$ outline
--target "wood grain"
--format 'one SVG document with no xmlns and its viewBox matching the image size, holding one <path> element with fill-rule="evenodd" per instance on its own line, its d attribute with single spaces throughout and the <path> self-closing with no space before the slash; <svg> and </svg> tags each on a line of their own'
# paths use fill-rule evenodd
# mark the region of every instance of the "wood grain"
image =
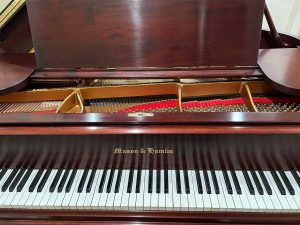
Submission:
<svg viewBox="0 0 300 225">
<path fill-rule="evenodd" d="M 284 49 L 270 49 L 260 50 L 259 55 L 258 63 L 261 68 L 266 75 L 268 84 L 274 88 L 282 92 L 289 94 L 296 95 L 300 96 L 300 48 L 288 48 Z"/>
<path fill-rule="evenodd" d="M 34 55 L 30 54 L 13 54 L 5 53 L 0 55 L 0 95 L 6 94 L 10 92 L 19 90 L 24 87 L 29 83 L 29 76 L 34 72 L 35 68 L 35 64 Z"/>
<path fill-rule="evenodd" d="M 37 60 L 38 68 L 105 68 L 132 67 L 136 68 L 149 67 L 169 67 L 220 66 L 256 66 L 264 6 L 264 0 L 228 0 L 224 1 L 216 0 L 176 0 L 168 1 L 154 0 L 150 1 L 144 0 L 105 0 L 101 1 L 87 0 L 74 0 L 70 1 L 60 0 L 27 0 L 27 6 Z"/>
</svg>

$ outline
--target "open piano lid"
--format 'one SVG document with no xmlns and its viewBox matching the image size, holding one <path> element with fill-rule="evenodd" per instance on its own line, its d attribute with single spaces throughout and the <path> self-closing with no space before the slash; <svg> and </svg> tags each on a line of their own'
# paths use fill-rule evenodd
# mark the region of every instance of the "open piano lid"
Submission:
<svg viewBox="0 0 300 225">
<path fill-rule="evenodd" d="M 115 68 L 119 69 L 126 68 L 138 70 L 148 68 L 154 69 L 188 67 L 247 67 L 256 66 L 259 46 L 264 6 L 264 0 L 153 0 L 35 0 L 27 0 L 27 5 L 37 64 L 38 68 L 97 68 L 102 69 Z"/>
</svg>

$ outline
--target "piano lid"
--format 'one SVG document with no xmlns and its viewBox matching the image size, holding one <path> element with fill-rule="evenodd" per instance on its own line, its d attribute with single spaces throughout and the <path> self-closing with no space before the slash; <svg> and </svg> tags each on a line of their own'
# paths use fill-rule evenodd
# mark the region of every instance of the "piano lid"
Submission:
<svg viewBox="0 0 300 225">
<path fill-rule="evenodd" d="M 227 67 L 256 66 L 261 30 L 264 5 L 264 0 L 150 0 L 43 0 L 27 0 L 27 4 L 38 68 L 131 68 L 149 68 L 200 67 L 204 66 L 213 67 Z"/>
</svg>

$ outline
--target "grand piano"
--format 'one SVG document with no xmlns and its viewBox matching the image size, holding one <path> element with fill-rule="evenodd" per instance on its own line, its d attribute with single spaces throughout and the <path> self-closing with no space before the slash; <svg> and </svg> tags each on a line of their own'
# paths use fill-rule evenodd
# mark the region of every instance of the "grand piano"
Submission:
<svg viewBox="0 0 300 225">
<path fill-rule="evenodd" d="M 27 7 L 35 54 L 0 54 L 0 224 L 249 224 L 300 224 L 300 98 L 300 49 L 290 46 L 273 49 L 259 49 L 263 16 L 265 8 L 265 0 L 154 0 L 150 1 L 142 0 L 27 0 Z"/>
</svg>

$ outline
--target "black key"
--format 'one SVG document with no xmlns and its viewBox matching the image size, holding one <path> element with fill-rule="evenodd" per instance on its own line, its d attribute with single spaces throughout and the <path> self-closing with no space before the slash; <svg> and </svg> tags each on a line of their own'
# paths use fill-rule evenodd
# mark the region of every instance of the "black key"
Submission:
<svg viewBox="0 0 300 225">
<path fill-rule="evenodd" d="M 248 175 L 247 171 L 242 171 L 248 187 L 250 194 L 253 195 L 255 194 L 255 191 L 250 179 L 249 175 Z"/>
<path fill-rule="evenodd" d="M 140 193 L 141 178 L 141 174 L 142 170 L 140 168 L 137 172 L 137 178 L 136 189 L 136 193 Z"/>
<path fill-rule="evenodd" d="M 56 172 L 56 174 L 50 186 L 50 187 L 49 191 L 51 192 L 55 192 L 54 191 L 57 185 L 61 175 L 63 171 L 64 170 L 60 169 Z"/>
<path fill-rule="evenodd" d="M 28 169 L 24 176 L 20 182 L 17 187 L 17 192 L 21 192 L 25 185 L 28 179 L 33 171 L 32 169 Z"/>
<path fill-rule="evenodd" d="M 213 181 L 215 192 L 216 194 L 220 194 L 220 191 L 217 179 L 215 172 L 215 170 L 211 170 L 212 181 Z"/>
<path fill-rule="evenodd" d="M 101 193 L 103 192 L 105 181 L 107 173 L 107 169 L 105 169 L 102 174 L 102 177 L 101 178 L 99 187 L 98 192 Z"/>
<path fill-rule="evenodd" d="M 300 189 L 300 177 L 297 172 L 298 171 L 291 171 L 291 172 L 299 187 Z"/>
<path fill-rule="evenodd" d="M 33 192 L 37 184 L 40 179 L 40 178 L 42 175 L 44 171 L 44 169 L 39 169 L 37 173 L 34 178 L 29 187 L 29 192 Z"/>
<path fill-rule="evenodd" d="M 69 178 L 68 182 L 66 186 L 66 193 L 70 192 L 70 190 L 74 181 L 77 171 L 78 170 L 73 170 Z"/>
<path fill-rule="evenodd" d="M 252 170 L 250 173 L 251 173 L 252 177 L 257 188 L 259 194 L 262 195 L 263 195 L 263 189 L 261 184 L 258 178 L 256 173 L 254 173 L 256 172 Z"/>
<path fill-rule="evenodd" d="M 110 173 L 108 182 L 106 190 L 106 193 L 110 193 L 111 191 L 113 180 L 114 179 L 115 169 L 112 169 Z"/>
<path fill-rule="evenodd" d="M 279 190 L 282 195 L 286 195 L 286 192 L 276 172 L 277 171 L 271 171 L 271 174 Z"/>
<path fill-rule="evenodd" d="M 127 193 L 131 193 L 132 191 L 133 182 L 134 170 L 132 169 L 130 169 L 128 182 L 127 189 Z"/>
<path fill-rule="evenodd" d="M 114 193 L 119 193 L 120 185 L 123 171 L 121 168 L 118 172 L 116 183 L 116 184 L 115 188 Z"/>
<path fill-rule="evenodd" d="M 51 169 L 47 169 L 44 175 L 37 188 L 37 192 L 41 192 L 43 189 L 48 179 L 51 172 Z"/>
<path fill-rule="evenodd" d="M 227 190 L 229 194 L 233 194 L 233 192 L 229 177 L 227 171 L 223 170 L 222 171 L 224 178 Z"/>
<path fill-rule="evenodd" d="M 151 169 L 149 170 L 149 174 L 148 189 L 148 193 L 152 193 L 153 179 L 153 170 Z"/>
<path fill-rule="evenodd" d="M 184 180 L 185 186 L 186 194 L 190 194 L 190 188 L 188 174 L 187 170 L 185 170 L 183 171 L 184 175 Z"/>
<path fill-rule="evenodd" d="M 203 194 L 203 189 L 201 180 L 200 175 L 200 174 L 199 170 L 195 170 L 196 178 L 197 183 L 198 191 L 199 194 Z"/>
<path fill-rule="evenodd" d="M 86 188 L 86 192 L 89 193 L 91 192 L 93 182 L 95 177 L 96 169 L 93 169 L 91 172 L 88 183 Z"/>
<path fill-rule="evenodd" d="M 167 193 L 169 193 L 168 186 L 169 186 L 168 183 L 168 171 L 166 168 L 164 171 L 164 191 L 165 195 Z"/>
<path fill-rule="evenodd" d="M 264 171 L 259 171 L 259 174 L 261 179 L 263 183 L 267 193 L 269 194 L 267 195 L 272 195 L 272 190 L 268 182 L 267 178 L 266 178 L 264 173 L 262 172 Z"/>
<path fill-rule="evenodd" d="M 19 169 L 17 168 L 13 169 L 12 171 L 4 183 L 1 189 L 2 192 L 5 192 L 8 188 L 16 175 L 18 173 Z"/>
<path fill-rule="evenodd" d="M 213 193 L 211 191 L 211 188 L 208 175 L 207 170 L 203 170 L 205 184 L 206 186 L 207 193 L 209 194 Z"/>
<path fill-rule="evenodd" d="M 70 169 L 66 169 L 64 173 L 62 178 L 58 187 L 58 192 L 61 193 L 65 184 L 67 179 L 70 172 Z"/>
<path fill-rule="evenodd" d="M 21 179 L 26 170 L 27 169 L 22 168 L 17 175 L 14 180 L 11 184 L 9 188 L 9 192 L 15 191 L 14 190 Z"/>
<path fill-rule="evenodd" d="M 180 175 L 180 171 L 178 170 L 176 170 L 176 179 L 177 193 L 180 194 L 182 193 L 181 184 L 181 180 L 179 179 L 181 179 Z"/>
<path fill-rule="evenodd" d="M 295 191 L 290 182 L 284 171 L 279 171 L 279 173 L 282 179 L 285 184 L 287 189 L 291 195 L 295 195 Z"/>
<path fill-rule="evenodd" d="M 156 170 L 157 174 L 156 179 L 157 177 L 156 182 L 156 193 L 160 193 L 161 191 L 161 187 L 160 189 L 161 185 L 160 183 L 161 175 L 161 170 Z"/>
<path fill-rule="evenodd" d="M 0 175 L 0 182 L 1 180 L 7 171 L 9 169 L 5 168 L 1 170 Z"/>
<path fill-rule="evenodd" d="M 237 192 L 237 194 L 242 194 L 241 188 L 236 174 L 234 170 L 229 171 L 231 172 L 231 175 Z"/>
<path fill-rule="evenodd" d="M 80 193 L 82 193 L 84 186 L 86 180 L 88 175 L 89 170 L 87 169 L 85 169 L 81 178 L 78 188 L 77 192 Z"/>
</svg>

